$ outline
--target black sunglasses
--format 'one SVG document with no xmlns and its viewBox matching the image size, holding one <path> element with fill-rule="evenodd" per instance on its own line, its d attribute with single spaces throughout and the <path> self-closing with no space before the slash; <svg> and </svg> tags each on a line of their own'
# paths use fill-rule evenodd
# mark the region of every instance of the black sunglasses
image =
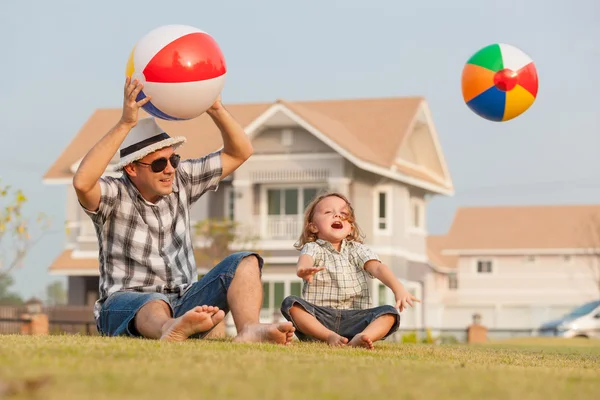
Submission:
<svg viewBox="0 0 600 400">
<path fill-rule="evenodd" d="M 140 161 L 135 161 L 139 164 L 151 166 L 152 171 L 156 173 L 162 172 L 167 166 L 167 162 L 171 163 L 172 167 L 176 169 L 180 161 L 180 155 L 176 154 L 172 154 L 168 159 L 164 157 L 156 159 L 151 163 L 144 163 Z"/>
</svg>

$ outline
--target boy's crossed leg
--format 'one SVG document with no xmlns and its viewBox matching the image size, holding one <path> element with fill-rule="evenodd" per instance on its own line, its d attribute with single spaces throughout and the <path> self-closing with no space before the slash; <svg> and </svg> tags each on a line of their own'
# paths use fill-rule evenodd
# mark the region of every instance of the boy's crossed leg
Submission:
<svg viewBox="0 0 600 400">
<path fill-rule="evenodd" d="M 296 329 L 300 331 L 305 335 L 326 342 L 332 347 L 342 346 L 348 343 L 348 339 L 327 328 L 317 320 L 317 318 L 310 314 L 301 306 L 297 304 L 294 304 L 289 311 Z"/>
<path fill-rule="evenodd" d="M 331 346 L 344 346 L 363 347 L 369 349 L 373 349 L 373 343 L 389 336 L 398 329 L 400 321 L 400 315 L 397 309 L 391 306 L 382 306 L 364 310 L 337 310 L 332 308 L 316 306 L 296 296 L 290 296 L 284 300 L 281 309 L 282 313 L 286 319 L 292 322 L 296 328 L 296 336 L 301 340 L 320 340 L 326 342 Z"/>
</svg>

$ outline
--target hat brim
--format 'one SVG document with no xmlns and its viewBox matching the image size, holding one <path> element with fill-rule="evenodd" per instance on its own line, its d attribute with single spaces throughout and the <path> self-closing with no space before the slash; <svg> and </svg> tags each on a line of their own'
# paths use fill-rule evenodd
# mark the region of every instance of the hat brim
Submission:
<svg viewBox="0 0 600 400">
<path fill-rule="evenodd" d="M 114 167 L 114 171 L 118 172 L 122 171 L 124 167 L 130 164 L 135 161 L 139 160 L 143 158 L 149 154 L 161 149 L 172 146 L 175 150 L 184 143 L 186 142 L 186 137 L 174 137 L 160 141 L 133 153 L 132 153 L 121 159 L 119 163 Z"/>
</svg>

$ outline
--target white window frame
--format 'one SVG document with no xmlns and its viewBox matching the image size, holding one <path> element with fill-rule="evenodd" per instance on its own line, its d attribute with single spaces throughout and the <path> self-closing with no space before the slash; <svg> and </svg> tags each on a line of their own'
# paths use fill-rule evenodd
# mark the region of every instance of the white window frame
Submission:
<svg viewBox="0 0 600 400">
<path fill-rule="evenodd" d="M 423 299 L 423 288 L 422 283 L 398 278 L 398 279 L 406 289 L 418 299 Z M 370 285 L 370 292 L 373 305 L 380 304 L 379 293 L 379 287 L 383 284 L 377 279 L 372 279 Z M 414 306 L 411 311 L 415 313 L 414 328 L 423 326 L 423 321 L 422 304 L 417 302 Z M 389 305 L 395 305 L 394 295 L 391 289 L 384 285 L 385 298 L 383 303 Z"/>
<path fill-rule="evenodd" d="M 425 219 L 426 213 L 426 205 L 425 200 L 417 197 L 411 196 L 409 202 L 409 209 L 407 221 L 407 231 L 412 232 L 410 233 L 426 234 L 426 223 Z M 414 226 L 414 212 L 415 208 L 417 206 L 419 215 L 418 215 L 421 226 Z"/>
<path fill-rule="evenodd" d="M 373 193 L 373 230 L 376 235 L 392 236 L 392 203 L 393 202 L 392 187 L 388 185 L 383 186 L 375 186 Z M 383 219 L 380 219 L 379 214 L 379 197 L 380 193 L 384 193 L 386 195 L 385 202 L 385 215 Z M 381 221 L 385 223 L 385 228 L 381 229 L 379 225 Z"/>
<path fill-rule="evenodd" d="M 285 298 L 291 295 L 291 283 L 300 283 L 302 291 L 302 280 L 296 276 L 295 271 L 288 274 L 273 274 L 265 273 L 261 279 L 263 284 L 267 284 L 269 288 L 269 305 L 263 308 L 262 303 L 261 304 L 261 312 L 271 313 L 275 310 L 279 310 L 281 306 L 280 304 L 274 304 L 274 287 L 275 283 L 282 283 L 284 288 L 284 292 L 283 296 L 285 300 Z"/>
<path fill-rule="evenodd" d="M 448 273 L 448 277 L 447 284 L 448 282 L 447 289 L 451 291 L 455 291 L 459 289 L 458 273 L 453 271 L 453 272 Z M 455 287 L 453 287 L 451 283 L 454 281 L 455 283 Z"/>
<path fill-rule="evenodd" d="M 483 257 L 481 258 L 475 258 L 473 263 L 474 273 L 478 276 L 491 276 L 495 274 L 496 272 L 496 264 L 494 259 L 492 258 Z M 478 266 L 479 262 L 489 262 L 491 266 L 491 271 L 489 272 L 479 272 L 478 270 Z"/>
<path fill-rule="evenodd" d="M 301 200 L 305 200 L 300 198 L 300 192 L 306 188 L 313 188 L 317 189 L 317 194 L 324 190 L 327 190 L 327 184 L 320 182 L 304 182 L 302 183 L 282 183 L 262 184 L 260 187 L 260 222 L 261 226 L 260 231 L 263 236 L 267 231 L 268 205 L 268 196 L 267 198 L 268 189 L 298 189 L 299 197 L 299 205 L 302 206 Z M 301 207 L 297 216 L 300 224 L 302 224 L 304 217 L 304 208 Z M 298 235 L 302 234 L 298 231 Z"/>
<path fill-rule="evenodd" d="M 292 183 L 288 184 L 284 183 L 262 184 L 260 188 L 261 210 L 261 216 L 266 218 L 268 215 L 268 201 L 267 194 L 269 189 L 298 189 L 299 197 L 302 190 L 307 188 L 311 188 L 317 189 L 317 195 L 322 191 L 327 190 L 327 184 L 320 182 L 304 182 L 302 183 Z M 299 214 L 303 219 L 304 215 L 304 208 L 299 209 Z M 305 200 L 298 198 L 299 204 L 301 206 L 300 200 Z"/>
<path fill-rule="evenodd" d="M 235 221 L 235 188 L 231 186 L 226 186 L 224 192 L 224 210 L 223 214 L 224 218 L 229 218 Z M 230 208 L 230 206 L 233 206 L 232 215 L 229 214 Z"/>
</svg>

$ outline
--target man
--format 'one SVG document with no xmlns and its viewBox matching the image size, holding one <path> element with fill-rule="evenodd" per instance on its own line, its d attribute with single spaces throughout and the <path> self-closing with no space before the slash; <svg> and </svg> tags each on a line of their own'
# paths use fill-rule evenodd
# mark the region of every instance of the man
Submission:
<svg viewBox="0 0 600 400">
<path fill-rule="evenodd" d="M 190 337 L 205 337 L 231 310 L 238 333 L 235 340 L 242 342 L 270 342 L 289 344 L 295 331 L 291 323 L 259 324 L 259 314 L 262 302 L 261 272 L 264 261 L 257 253 L 242 252 L 229 255 L 198 282 L 190 232 L 190 207 L 208 190 L 216 191 L 220 181 L 234 171 L 251 156 L 253 149 L 245 132 L 223 106 L 219 97 L 207 112 L 221 132 L 224 144 L 223 149 L 200 158 L 181 161 L 175 151 L 186 139 L 182 137 L 171 137 L 158 126 L 153 118 L 138 119 L 138 109 L 152 98 L 135 101 L 143 85 L 128 78 L 125 84 L 122 118 L 84 157 L 72 181 L 80 203 L 94 223 L 99 245 L 100 296 L 95 305 L 94 313 L 99 331 L 106 336 L 126 335 L 180 342 Z M 101 177 L 117 149 L 120 155 L 118 169 L 124 171 L 120 178 Z"/>
</svg>

